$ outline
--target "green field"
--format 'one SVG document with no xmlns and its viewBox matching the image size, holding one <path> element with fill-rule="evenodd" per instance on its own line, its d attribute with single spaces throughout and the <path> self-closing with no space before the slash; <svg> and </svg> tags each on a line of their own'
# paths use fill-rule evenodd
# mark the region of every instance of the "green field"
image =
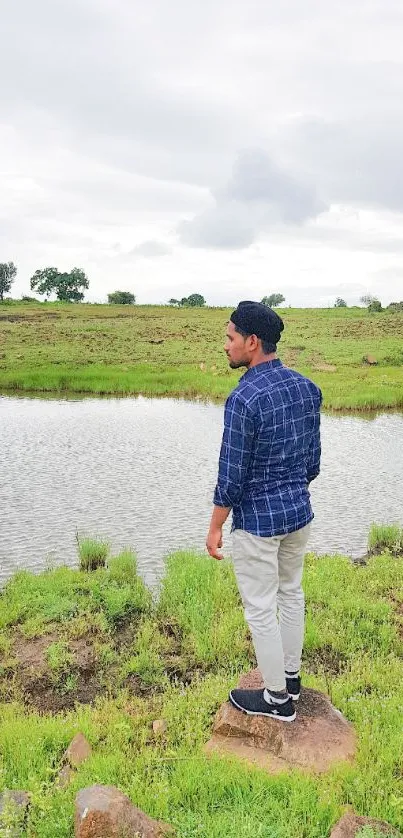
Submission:
<svg viewBox="0 0 403 838">
<path fill-rule="evenodd" d="M 173 308 L 165 306 L 126 306 L 50 303 L 7 303 L 0 304 L 0 390 L 7 391 L 79 392 L 83 393 L 165 395 L 223 400 L 236 383 L 239 374 L 229 370 L 223 349 L 225 328 L 231 309 L 215 308 Z M 403 312 L 372 314 L 361 308 L 342 309 L 280 309 L 286 328 L 278 350 L 284 363 L 310 376 L 323 390 L 325 406 L 332 409 L 398 408 L 403 406 Z M 371 367 L 363 359 L 369 354 L 378 362 Z"/>
<path fill-rule="evenodd" d="M 10 580 L 0 596 L 0 789 L 24 789 L 32 793 L 28 838 L 72 838 L 74 799 L 78 789 L 97 782 L 116 785 L 149 814 L 174 825 L 178 838 L 221 838 L 231 834 L 246 838 L 326 838 L 347 804 L 359 813 L 379 818 L 403 829 L 403 706 L 402 651 L 403 563 L 388 553 L 371 558 L 367 566 L 354 566 L 344 557 L 308 557 L 305 572 L 307 615 L 304 661 L 304 684 L 329 692 L 334 703 L 356 727 L 359 749 L 354 764 L 335 766 L 329 773 L 317 776 L 297 771 L 271 776 L 233 760 L 206 756 L 202 749 L 210 734 L 214 715 L 241 673 L 253 665 L 252 651 L 230 562 L 219 563 L 189 552 L 170 556 L 159 599 L 153 601 L 137 575 L 134 557 L 127 551 L 92 573 L 63 568 L 36 575 L 22 571 Z M 66 790 L 55 785 L 65 747 L 79 730 L 88 737 L 94 754 L 78 770 Z M 155 735 L 151 724 L 156 718 L 166 721 L 166 731 Z M 11 834 L 0 824 L 0 836 Z"/>
</svg>

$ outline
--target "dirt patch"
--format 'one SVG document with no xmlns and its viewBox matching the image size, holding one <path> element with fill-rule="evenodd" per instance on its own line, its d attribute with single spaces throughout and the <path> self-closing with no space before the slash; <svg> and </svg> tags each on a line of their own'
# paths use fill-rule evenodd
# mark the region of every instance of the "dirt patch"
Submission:
<svg viewBox="0 0 403 838">
<path fill-rule="evenodd" d="M 57 712 L 74 707 L 75 703 L 92 703 L 101 688 L 97 674 L 97 661 L 92 642 L 85 638 L 70 641 L 65 645 L 72 660 L 65 671 L 55 672 L 49 666 L 47 659 L 47 651 L 51 644 L 60 642 L 60 635 L 53 632 L 37 638 L 27 639 L 19 635 L 14 641 L 12 652 L 16 662 L 14 672 L 15 684 L 21 692 L 26 703 L 34 707 L 41 712 Z"/>
<path fill-rule="evenodd" d="M 327 644 L 316 649 L 304 651 L 303 662 L 304 668 L 308 673 L 315 674 L 325 673 L 334 676 L 338 675 L 345 670 L 347 663 L 347 657 Z"/>
</svg>

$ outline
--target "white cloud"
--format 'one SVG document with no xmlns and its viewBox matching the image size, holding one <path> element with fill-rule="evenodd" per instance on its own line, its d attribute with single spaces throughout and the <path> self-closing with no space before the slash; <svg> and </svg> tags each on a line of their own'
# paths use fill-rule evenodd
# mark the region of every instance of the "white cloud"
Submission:
<svg viewBox="0 0 403 838">
<path fill-rule="evenodd" d="M 69 268 L 78 263 L 90 274 L 90 297 L 104 299 L 112 283 L 144 285 L 150 302 L 192 292 L 195 287 L 213 303 L 264 293 L 279 282 L 299 299 L 315 304 L 344 282 L 355 299 L 357 285 L 387 298 L 396 297 L 403 267 L 403 178 L 400 158 L 403 141 L 402 5 L 399 0 L 342 0 L 338 3 L 256 0 L 223 1 L 165 0 L 74 0 L 64 5 L 45 0 L 16 0 L 3 12 L 0 72 L 7 81 L 0 89 L 0 152 L 1 184 L 0 231 L 1 261 L 13 259 L 20 268 L 14 291 L 27 292 L 29 278 L 36 268 L 50 263 Z"/>
</svg>

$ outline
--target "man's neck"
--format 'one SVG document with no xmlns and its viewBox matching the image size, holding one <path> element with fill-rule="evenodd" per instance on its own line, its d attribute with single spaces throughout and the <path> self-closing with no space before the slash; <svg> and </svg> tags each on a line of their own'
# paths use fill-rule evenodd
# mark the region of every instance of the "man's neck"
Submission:
<svg viewBox="0 0 403 838">
<path fill-rule="evenodd" d="M 263 363 L 271 361 L 277 359 L 277 353 L 272 353 L 268 354 L 259 353 L 258 355 L 253 357 L 247 369 L 249 369 Z"/>
</svg>

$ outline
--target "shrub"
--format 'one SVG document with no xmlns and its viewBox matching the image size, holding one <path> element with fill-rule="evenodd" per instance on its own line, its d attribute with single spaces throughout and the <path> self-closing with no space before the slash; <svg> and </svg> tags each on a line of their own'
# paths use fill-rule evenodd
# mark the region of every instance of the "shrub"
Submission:
<svg viewBox="0 0 403 838">
<path fill-rule="evenodd" d="M 368 549 L 370 553 L 379 553 L 388 550 L 395 555 L 400 555 L 403 551 L 403 529 L 398 525 L 386 525 L 373 523 L 371 526 L 368 541 Z"/>
<path fill-rule="evenodd" d="M 100 567 L 105 567 L 107 558 L 109 551 L 109 546 L 107 542 L 101 541 L 91 538 L 86 538 L 81 541 L 77 537 L 79 556 L 79 565 L 81 570 L 86 571 L 93 571 Z"/>
</svg>

